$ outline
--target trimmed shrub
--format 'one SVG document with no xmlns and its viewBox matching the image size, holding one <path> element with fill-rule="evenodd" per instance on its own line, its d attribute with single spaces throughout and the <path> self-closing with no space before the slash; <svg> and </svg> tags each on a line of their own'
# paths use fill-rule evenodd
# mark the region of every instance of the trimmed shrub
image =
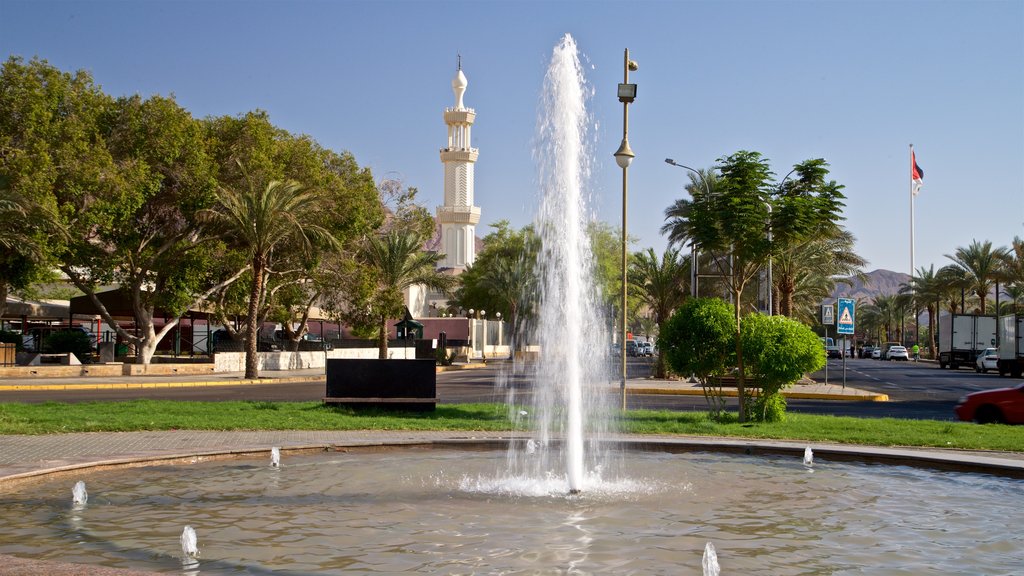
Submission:
<svg viewBox="0 0 1024 576">
<path fill-rule="evenodd" d="M 88 334 L 79 330 L 64 330 L 49 334 L 43 339 L 42 346 L 43 353 L 73 353 L 81 362 L 86 363 L 92 361 L 92 340 Z"/>
<path fill-rule="evenodd" d="M 779 393 L 783 387 L 793 384 L 805 374 L 820 369 L 825 362 L 819 337 L 804 324 L 783 316 L 768 316 L 752 313 L 741 321 L 741 344 L 746 374 L 759 384 L 760 392 L 755 400 L 751 417 L 763 421 L 779 421 L 784 418 L 785 400 Z"/>
</svg>

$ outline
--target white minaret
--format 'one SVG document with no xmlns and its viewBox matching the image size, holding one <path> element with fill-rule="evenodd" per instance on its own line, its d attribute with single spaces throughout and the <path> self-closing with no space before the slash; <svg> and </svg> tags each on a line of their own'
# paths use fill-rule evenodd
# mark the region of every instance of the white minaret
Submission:
<svg viewBox="0 0 1024 576">
<path fill-rule="evenodd" d="M 480 220 L 480 208 L 474 205 L 474 165 L 478 156 L 478 150 L 471 147 L 471 127 L 475 120 L 475 110 L 464 107 L 463 98 L 468 82 L 461 68 L 460 56 L 457 72 L 451 83 L 456 101 L 454 108 L 447 108 L 444 113 L 444 120 L 448 128 L 448 146 L 440 150 L 440 158 L 444 166 L 444 205 L 437 208 L 437 219 L 441 227 L 441 250 L 446 256 L 440 266 L 460 272 L 475 261 L 475 226 Z"/>
</svg>

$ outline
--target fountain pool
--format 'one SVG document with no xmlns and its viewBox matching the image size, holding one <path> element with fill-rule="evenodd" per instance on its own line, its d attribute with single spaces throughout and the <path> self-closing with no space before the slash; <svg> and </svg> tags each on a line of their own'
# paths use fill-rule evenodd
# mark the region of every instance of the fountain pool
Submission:
<svg viewBox="0 0 1024 576">
<path fill-rule="evenodd" d="M 266 458 L 207 462 L 82 474 L 91 491 L 87 506 L 75 508 L 68 499 L 68 476 L 42 480 L 2 497 L 0 553 L 168 573 L 235 574 L 392 574 L 400 573 L 477 574 L 700 574 L 705 543 L 713 542 L 724 574 L 1013 574 L 1024 564 L 1020 534 L 1007 528 L 1006 513 L 1024 506 L 1024 481 L 979 474 L 939 472 L 908 467 L 843 463 L 816 458 L 811 470 L 799 458 L 647 451 L 615 452 L 628 475 L 607 475 L 577 495 L 566 495 L 564 478 L 508 482 L 503 449 L 460 449 L 421 448 L 283 455 L 280 467 L 268 467 Z M 195 528 L 200 553 L 197 562 L 183 562 L 178 538 L 186 524 Z"/>
</svg>

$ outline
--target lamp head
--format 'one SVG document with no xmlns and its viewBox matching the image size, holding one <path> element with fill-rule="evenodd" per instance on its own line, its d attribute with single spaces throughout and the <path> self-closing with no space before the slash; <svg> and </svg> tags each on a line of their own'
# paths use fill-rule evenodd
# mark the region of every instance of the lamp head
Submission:
<svg viewBox="0 0 1024 576">
<path fill-rule="evenodd" d="M 623 138 L 619 148 L 614 154 L 617 163 L 619 167 L 624 169 L 628 167 L 635 156 L 630 147 L 627 139 Z"/>
<path fill-rule="evenodd" d="M 637 71 L 638 69 L 638 63 L 634 60 L 629 60 L 627 66 L 629 71 Z"/>
</svg>

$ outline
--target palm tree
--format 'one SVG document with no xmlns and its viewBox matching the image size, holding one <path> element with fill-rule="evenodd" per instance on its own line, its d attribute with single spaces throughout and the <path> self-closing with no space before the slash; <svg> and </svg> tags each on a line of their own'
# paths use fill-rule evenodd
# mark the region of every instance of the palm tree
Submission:
<svg viewBox="0 0 1024 576">
<path fill-rule="evenodd" d="M 513 355 L 520 344 L 519 333 L 524 321 L 532 315 L 538 298 L 538 278 L 535 265 L 536 261 L 527 248 L 514 257 L 495 260 L 493 266 L 487 269 L 481 279 L 481 285 L 508 310 L 508 319 L 511 330 L 511 350 Z"/>
<path fill-rule="evenodd" d="M 966 271 L 958 266 L 951 264 L 939 269 L 936 274 L 940 298 L 950 313 L 964 313 L 966 308 L 965 293 L 971 283 Z"/>
<path fill-rule="evenodd" d="M 993 249 L 991 241 L 980 242 L 975 239 L 967 248 L 959 247 L 953 255 L 945 255 L 958 267 L 966 272 L 969 283 L 968 288 L 980 299 L 980 312 L 983 316 L 986 311 L 986 301 L 993 285 L 1000 277 L 1000 267 L 1008 253 L 1006 248 Z"/>
<path fill-rule="evenodd" d="M 786 250 L 775 258 L 773 264 L 774 287 L 779 295 L 777 302 L 779 314 L 794 318 L 800 318 L 798 304 L 812 303 L 815 310 L 817 305 L 834 292 L 837 282 L 836 278 L 862 275 L 860 268 L 866 264 L 865 260 L 853 252 L 855 238 L 849 231 L 836 227 L 831 234 L 817 237 Z"/>
<path fill-rule="evenodd" d="M 915 307 L 919 309 L 923 307 L 929 313 L 929 348 L 932 359 L 936 358 L 937 351 L 935 337 L 936 314 L 938 313 L 938 304 L 941 298 L 941 290 L 940 281 L 934 269 L 934 265 L 930 265 L 928 269 L 921 267 L 908 283 L 901 288 L 901 292 L 905 291 L 912 294 L 916 303 Z"/>
<path fill-rule="evenodd" d="M 1016 236 L 1011 245 L 1004 256 L 1002 265 L 1003 279 L 1006 283 L 1005 292 L 1012 300 L 1014 309 L 1018 312 L 1024 310 L 1024 239 Z"/>
<path fill-rule="evenodd" d="M 445 257 L 441 254 L 422 251 L 423 238 L 418 234 L 392 230 L 380 235 L 369 236 L 364 242 L 359 253 L 360 258 L 367 267 L 373 283 L 372 310 L 378 323 L 378 339 L 379 359 L 387 359 L 388 319 L 399 316 L 404 306 L 403 292 L 411 286 L 418 285 L 446 293 L 454 286 L 456 279 L 437 270 L 437 265 Z"/>
<path fill-rule="evenodd" d="M 223 238 L 232 246 L 246 253 L 252 277 L 248 299 L 245 332 L 246 351 L 245 378 L 258 378 L 258 336 L 261 306 L 266 278 L 273 260 L 275 249 L 295 241 L 303 251 L 311 252 L 316 242 L 337 247 L 337 241 L 326 229 L 314 223 L 319 217 L 321 194 L 294 181 L 272 181 L 262 188 L 255 187 L 250 180 L 247 189 L 220 188 L 216 194 L 216 207 L 206 212 L 211 220 L 221 228 Z"/>
<path fill-rule="evenodd" d="M 650 248 L 646 251 L 635 254 L 628 277 L 631 286 L 642 302 L 648 306 L 654 315 L 654 322 L 658 329 L 666 322 L 673 312 L 686 298 L 687 291 L 686 280 L 689 275 L 689 263 L 680 256 L 679 249 L 670 247 L 665 250 L 660 262 L 654 250 Z M 663 356 L 659 353 L 655 369 L 655 377 L 664 379 L 666 371 L 666 362 Z"/>
</svg>

